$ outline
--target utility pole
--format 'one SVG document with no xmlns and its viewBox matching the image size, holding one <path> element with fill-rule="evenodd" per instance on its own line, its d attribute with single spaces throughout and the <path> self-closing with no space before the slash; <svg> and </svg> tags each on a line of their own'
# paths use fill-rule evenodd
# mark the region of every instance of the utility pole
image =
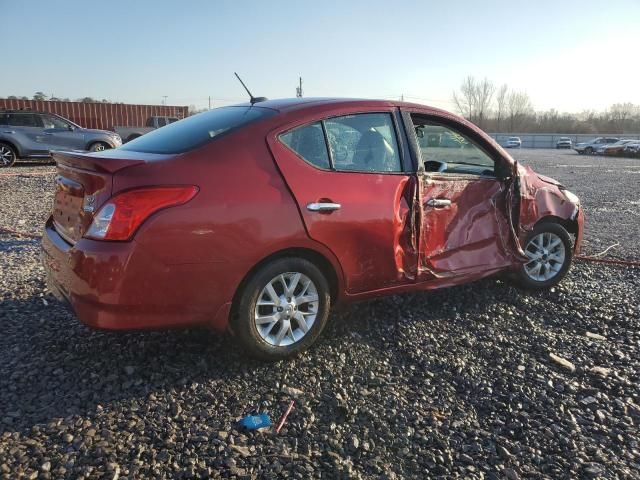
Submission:
<svg viewBox="0 0 640 480">
<path fill-rule="evenodd" d="M 296 97 L 300 98 L 303 97 L 302 83 L 302 79 L 303 78 L 299 77 L 299 85 L 296 89 Z"/>
<path fill-rule="evenodd" d="M 210 111 L 211 108 L 211 96 L 209 96 L 208 99 L 208 107 Z"/>
<path fill-rule="evenodd" d="M 164 95 L 163 98 L 162 105 L 166 105 L 166 100 L 168 96 L 166 95 Z"/>
</svg>

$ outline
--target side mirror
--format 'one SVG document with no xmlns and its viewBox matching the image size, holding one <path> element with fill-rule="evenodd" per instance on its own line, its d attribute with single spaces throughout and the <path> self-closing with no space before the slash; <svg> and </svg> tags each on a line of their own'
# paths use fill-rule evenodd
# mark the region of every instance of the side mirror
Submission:
<svg viewBox="0 0 640 480">
<path fill-rule="evenodd" d="M 73 131 L 75 130 L 75 126 L 71 125 L 68 125 L 68 129 L 69 131 Z"/>
</svg>

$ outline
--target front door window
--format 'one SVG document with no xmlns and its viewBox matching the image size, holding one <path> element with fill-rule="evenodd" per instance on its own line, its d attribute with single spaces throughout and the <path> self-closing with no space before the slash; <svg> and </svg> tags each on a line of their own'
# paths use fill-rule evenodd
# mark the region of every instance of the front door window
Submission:
<svg viewBox="0 0 640 480">
<path fill-rule="evenodd" d="M 426 172 L 433 172 L 487 176 L 494 176 L 495 172 L 494 161 L 491 157 L 464 135 L 444 125 L 431 121 L 423 121 L 415 125 L 416 132 L 424 166 Z"/>
</svg>

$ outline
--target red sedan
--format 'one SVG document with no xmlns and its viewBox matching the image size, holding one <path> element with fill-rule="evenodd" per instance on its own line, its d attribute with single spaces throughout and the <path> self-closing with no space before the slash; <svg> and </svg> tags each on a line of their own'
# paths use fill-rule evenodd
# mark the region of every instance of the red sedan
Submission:
<svg viewBox="0 0 640 480">
<path fill-rule="evenodd" d="M 519 165 L 498 144 L 472 124 L 445 111 L 409 103 L 369 100 L 321 99 L 273 100 L 215 109 L 158 129 L 117 149 L 96 153 L 56 152 L 57 171 L 54 207 L 45 227 L 43 257 L 50 289 L 68 302 L 83 323 L 106 330 L 201 326 L 231 330 L 247 353 L 266 359 L 284 358 L 305 349 L 317 339 L 326 324 L 330 307 L 336 303 L 402 292 L 450 286 L 505 272 L 525 287 L 542 288 L 557 284 L 565 275 L 582 240 L 583 215 L 578 198 L 555 181 Z"/>
</svg>

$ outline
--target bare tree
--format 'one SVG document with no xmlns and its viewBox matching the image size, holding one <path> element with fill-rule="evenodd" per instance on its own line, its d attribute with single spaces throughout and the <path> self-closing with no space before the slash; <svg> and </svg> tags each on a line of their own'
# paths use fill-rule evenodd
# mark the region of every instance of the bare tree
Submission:
<svg viewBox="0 0 640 480">
<path fill-rule="evenodd" d="M 625 133 L 625 125 L 628 119 L 629 119 L 638 113 L 639 109 L 636 105 L 626 102 L 628 103 L 620 103 L 612 105 L 609 110 L 609 114 L 611 119 L 619 133 Z"/>
<path fill-rule="evenodd" d="M 481 128 L 485 128 L 485 119 L 489 116 L 490 112 L 491 104 L 495 90 L 495 86 L 485 77 L 484 79 L 476 84 L 476 124 Z"/>
<path fill-rule="evenodd" d="M 453 92 L 453 100 L 459 113 L 482 128 L 484 128 L 486 120 L 489 116 L 492 101 L 495 90 L 494 84 L 486 78 L 479 81 L 471 76 L 467 76 L 463 81 L 460 87 L 460 92 Z"/>
<path fill-rule="evenodd" d="M 453 96 L 453 100 L 459 113 L 466 118 L 472 121 L 475 120 L 477 100 L 477 90 L 475 78 L 470 75 L 463 80 L 460 88 L 460 92 L 456 93 L 454 90 Z"/>
<path fill-rule="evenodd" d="M 39 91 L 34 94 L 33 99 L 34 100 L 38 101 L 42 101 L 46 100 L 47 96 L 43 92 Z"/>
<path fill-rule="evenodd" d="M 507 106 L 507 101 L 508 87 L 505 83 L 497 90 L 496 101 L 496 130 L 501 131 L 502 126 L 502 122 L 506 116 Z"/>
<path fill-rule="evenodd" d="M 526 92 L 513 91 L 508 94 L 507 101 L 507 110 L 509 122 L 509 128 L 510 132 L 515 132 L 518 127 L 519 129 L 528 113 L 531 113 L 533 109 L 530 99 Z"/>
</svg>

